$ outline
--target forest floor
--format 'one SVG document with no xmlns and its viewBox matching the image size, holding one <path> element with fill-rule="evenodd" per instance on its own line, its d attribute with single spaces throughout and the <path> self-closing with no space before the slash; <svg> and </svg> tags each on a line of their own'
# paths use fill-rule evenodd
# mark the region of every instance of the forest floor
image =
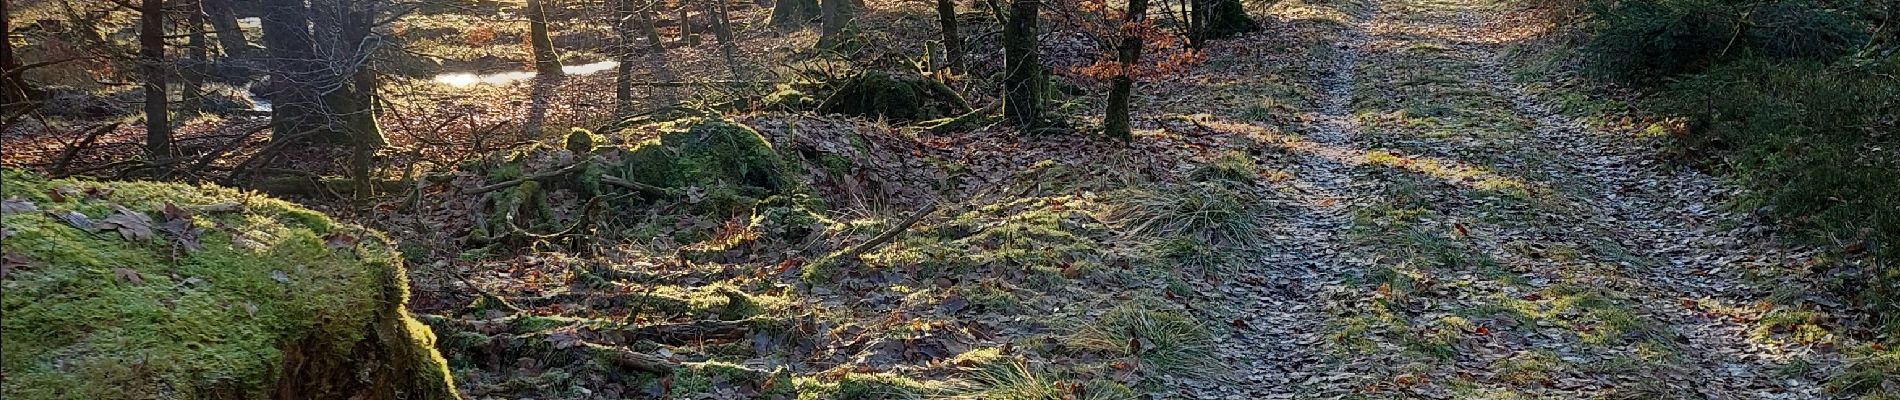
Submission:
<svg viewBox="0 0 1900 400">
<path fill-rule="evenodd" d="M 1199 288 L 1232 309 L 1233 325 L 1250 327 L 1222 335 L 1220 356 L 1241 383 L 1185 381 L 1200 398 L 1612 398 L 1801 399 L 1829 397 L 1825 378 L 1839 371 L 1843 336 L 1831 331 L 1843 303 L 1805 284 L 1814 253 L 1778 247 L 1721 204 L 1736 188 L 1658 156 L 1661 140 L 1601 129 L 1556 111 L 1513 74 L 1511 50 L 1525 40 L 1494 20 L 1511 14 L 1495 3 L 1468 0 L 1390 0 L 1347 11 L 1330 57 L 1315 61 L 1327 68 L 1303 131 L 1280 146 L 1292 156 L 1276 229 L 1260 247 L 1262 256 L 1228 279 Z"/>
<path fill-rule="evenodd" d="M 469 398 L 700 398 L 1269 399 L 1808 399 L 1833 397 L 1839 385 L 1880 386 L 1882 375 L 1855 377 L 1856 350 L 1871 336 L 1846 301 L 1829 295 L 1818 252 L 1780 245 L 1759 216 L 1727 207 L 1739 189 L 1665 157 L 1666 127 L 1597 111 L 1572 112 L 1578 100 L 1612 104 L 1534 65 L 1552 49 L 1545 21 L 1526 21 L 1517 2 L 1485 0 L 1280 0 L 1254 12 L 1264 30 L 1209 43 L 1200 65 L 1138 84 L 1132 142 L 1087 136 L 1103 85 L 1069 76 L 1102 52 L 1062 33 L 1044 38 L 1044 59 L 1073 90 L 1050 107 L 1082 129 L 1072 135 L 1021 135 L 1000 124 L 935 133 L 904 123 L 758 106 L 709 114 L 755 130 L 786 161 L 793 183 L 733 212 L 715 213 L 721 182 L 697 182 L 655 199 L 615 195 L 585 236 L 545 235 L 511 243 L 492 239 L 504 208 L 536 204 L 535 230 L 554 231 L 590 214 L 581 190 L 555 183 L 538 192 L 505 185 L 595 159 L 566 149 L 560 135 L 515 126 L 599 126 L 603 147 L 636 148 L 665 128 L 606 122 L 610 74 L 448 89 L 416 78 L 394 88 L 410 101 L 386 116 L 393 164 L 442 177 L 360 208 L 316 198 L 311 206 L 386 231 L 402 242 L 415 292 L 411 307 L 434 328 L 460 388 Z M 925 52 L 914 36 L 936 29 L 930 4 L 890 0 L 867 13 L 859 68 L 882 68 Z M 766 76 L 798 77 L 815 31 L 741 31 L 742 48 L 768 55 L 750 65 Z M 55 137 L 22 126 L 0 135 L 9 150 L 0 164 L 49 169 L 81 133 Z M 184 129 L 200 148 L 264 143 L 261 116 L 195 121 Z M 725 77 L 712 46 L 680 47 L 639 68 L 654 76 Z M 973 40 L 971 72 L 943 79 L 981 109 L 1003 56 L 993 42 Z M 73 161 L 74 172 L 136 152 L 136 126 L 125 126 Z M 470 17 L 445 15 L 413 28 L 453 33 Z M 472 59 L 489 43 L 518 43 L 508 32 L 466 47 Z M 741 11 L 748 27 L 765 27 L 766 8 Z M 995 31 L 979 11 L 965 17 L 974 32 Z M 889 231 L 894 239 L 858 254 L 849 250 Z M 674 90 L 655 87 L 638 97 L 674 98 Z M 300 156 L 328 165 L 335 153 Z M 578 38 L 572 48 L 600 47 Z"/>
</svg>

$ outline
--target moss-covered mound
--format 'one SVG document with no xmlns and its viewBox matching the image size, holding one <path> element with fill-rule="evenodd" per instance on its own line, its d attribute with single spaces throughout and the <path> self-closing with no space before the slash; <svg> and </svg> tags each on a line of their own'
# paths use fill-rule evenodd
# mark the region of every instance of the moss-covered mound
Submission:
<svg viewBox="0 0 1900 400">
<path fill-rule="evenodd" d="M 752 128 L 728 119 L 695 117 L 654 124 L 638 128 L 629 133 L 639 136 L 635 142 L 627 146 L 610 149 L 624 154 L 604 153 L 606 159 L 617 160 L 618 171 L 606 171 L 635 182 L 663 188 L 682 188 L 722 183 L 767 191 L 776 191 L 790 182 L 783 163 L 768 141 Z"/>
<path fill-rule="evenodd" d="M 942 117 L 965 111 L 965 104 L 954 92 L 940 82 L 921 78 L 901 77 L 877 71 L 866 71 L 839 82 L 818 106 L 818 111 L 826 113 L 885 118 L 902 121 L 918 121 Z"/>
<path fill-rule="evenodd" d="M 0 177 L 2 244 L 3 305 L 0 397 L 11 399 L 347 399 L 457 399 L 429 329 L 411 319 L 404 308 L 408 282 L 387 238 L 365 228 L 333 222 L 322 214 L 259 195 L 223 188 L 161 183 L 51 180 L 8 169 Z"/>
</svg>

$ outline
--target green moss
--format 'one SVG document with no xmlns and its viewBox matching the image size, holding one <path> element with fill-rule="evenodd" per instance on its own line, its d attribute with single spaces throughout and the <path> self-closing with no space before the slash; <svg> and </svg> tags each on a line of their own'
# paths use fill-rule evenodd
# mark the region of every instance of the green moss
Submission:
<svg viewBox="0 0 1900 400">
<path fill-rule="evenodd" d="M 777 191 L 791 183 L 784 164 L 770 143 L 756 131 L 742 124 L 724 118 L 686 118 L 637 128 L 637 132 L 654 134 L 625 148 L 625 154 L 619 155 L 622 176 L 632 181 L 664 188 L 684 188 L 690 186 L 708 186 L 721 181 L 736 186 L 746 193 Z"/>
<path fill-rule="evenodd" d="M 4 197 L 34 203 L 41 212 L 13 212 L 0 217 L 7 231 L 3 251 L 27 262 L 4 279 L 3 353 L 0 363 L 8 375 L 0 390 L 8 398 L 157 398 L 162 390 L 175 398 L 263 397 L 296 372 L 299 380 L 337 382 L 335 395 L 373 392 L 353 371 L 335 370 L 367 357 L 396 367 L 384 369 L 416 380 L 412 389 L 396 389 L 415 399 L 453 395 L 430 331 L 408 319 L 402 304 L 407 295 L 400 259 L 380 234 L 353 226 L 337 224 L 320 214 L 259 195 L 221 188 L 145 182 L 104 183 L 73 180 L 48 180 L 10 169 L 5 174 Z M 199 211 L 185 222 L 197 230 L 197 250 L 155 226 L 152 240 L 128 241 L 111 232 L 88 233 L 52 216 L 52 212 L 76 212 L 100 222 L 117 206 L 148 214 L 156 225 L 166 223 L 160 211 L 169 203 L 186 209 L 215 204 L 235 205 L 238 211 Z M 301 371 L 286 371 L 286 353 L 297 354 Z"/>
<path fill-rule="evenodd" d="M 802 379 L 798 382 L 799 400 L 861 400 L 884 399 L 919 399 L 941 392 L 935 384 L 889 373 L 866 374 L 862 373 L 846 373 L 833 382 L 824 382 L 813 379 Z"/>
<path fill-rule="evenodd" d="M 602 140 L 599 136 L 588 130 L 580 128 L 572 128 L 565 141 L 565 148 L 578 155 L 591 153 Z"/>
<path fill-rule="evenodd" d="M 940 83 L 923 78 L 911 76 L 899 76 L 879 71 L 866 71 L 847 78 L 832 91 L 818 107 L 819 112 L 905 121 L 923 121 L 955 114 L 961 111 L 958 99 Z"/>
<path fill-rule="evenodd" d="M 926 277 L 949 276 L 969 272 L 980 266 L 1011 266 L 1030 273 L 1026 276 L 1028 286 L 1044 289 L 1057 286 L 1071 274 L 1092 269 L 1102 263 L 1101 239 L 1109 229 L 1085 210 L 1101 207 L 1090 199 L 1080 196 L 1051 196 L 1026 198 L 988 205 L 956 215 L 945 222 L 916 227 L 896 243 L 870 252 L 862 256 L 868 265 L 882 267 L 916 266 L 919 274 Z"/>
</svg>

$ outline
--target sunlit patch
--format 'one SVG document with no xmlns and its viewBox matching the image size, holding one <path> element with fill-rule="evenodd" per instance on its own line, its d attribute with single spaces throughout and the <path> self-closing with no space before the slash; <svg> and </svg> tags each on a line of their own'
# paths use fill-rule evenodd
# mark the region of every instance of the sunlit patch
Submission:
<svg viewBox="0 0 1900 400">
<path fill-rule="evenodd" d="M 538 74 L 530 71 L 511 71 L 491 74 L 457 73 L 446 73 L 435 76 L 432 80 L 437 83 L 454 87 L 464 87 L 479 84 L 498 85 L 531 79 Z M 582 76 L 594 74 L 612 69 L 618 66 L 618 62 L 610 60 L 587 64 L 566 66 L 562 67 L 563 73 L 568 76 Z"/>
<path fill-rule="evenodd" d="M 1408 157 L 1385 151 L 1373 150 L 1367 152 L 1365 156 L 1366 164 L 1396 168 L 1431 176 L 1447 183 L 1478 190 L 1504 193 L 1516 197 L 1528 197 L 1532 190 L 1530 185 L 1519 179 L 1502 175 L 1483 167 L 1467 165 L 1456 161 L 1417 157 Z"/>
</svg>

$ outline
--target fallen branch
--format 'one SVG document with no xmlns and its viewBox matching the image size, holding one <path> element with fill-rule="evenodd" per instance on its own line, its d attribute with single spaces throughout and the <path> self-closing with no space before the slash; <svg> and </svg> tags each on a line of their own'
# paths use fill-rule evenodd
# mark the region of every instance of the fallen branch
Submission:
<svg viewBox="0 0 1900 400">
<path fill-rule="evenodd" d="M 67 146 L 62 152 L 59 158 L 52 168 L 53 176 L 60 177 L 66 176 L 67 169 L 79 152 L 91 146 L 103 134 L 117 129 L 123 122 L 117 122 L 96 127 L 89 131 L 79 140 Z"/>
<path fill-rule="evenodd" d="M 662 375 L 671 375 L 676 367 L 672 362 L 658 356 L 636 352 L 620 347 L 615 347 L 583 342 L 577 348 L 589 351 L 600 358 L 611 362 L 616 365 L 627 368 Z"/>
<path fill-rule="evenodd" d="M 630 181 L 616 176 L 608 175 L 602 175 L 601 181 L 608 184 L 653 195 L 660 197 L 674 197 L 674 193 L 659 187 L 637 182 Z"/>
<path fill-rule="evenodd" d="M 688 322 L 649 325 L 619 330 L 618 333 L 624 341 L 629 343 L 645 340 L 672 345 L 685 345 L 709 341 L 735 341 L 750 338 L 755 327 L 772 321 L 760 318 L 752 318 L 736 321 L 710 320 L 700 320 Z"/>
<path fill-rule="evenodd" d="M 550 172 L 527 176 L 511 180 L 472 189 L 465 194 L 477 195 L 489 192 L 513 187 L 529 181 L 536 181 L 548 179 L 568 174 L 587 164 L 590 160 L 584 160 L 560 168 Z"/>
<path fill-rule="evenodd" d="M 854 260 L 862 254 L 885 244 L 913 226 L 926 216 L 935 212 L 938 207 L 938 203 L 932 202 L 896 226 L 865 242 L 854 247 L 839 255 L 836 259 L 841 260 Z"/>
<path fill-rule="evenodd" d="M 999 102 L 955 117 L 933 120 L 919 124 L 927 134 L 941 134 L 994 119 L 994 113 L 1001 107 Z"/>
</svg>

